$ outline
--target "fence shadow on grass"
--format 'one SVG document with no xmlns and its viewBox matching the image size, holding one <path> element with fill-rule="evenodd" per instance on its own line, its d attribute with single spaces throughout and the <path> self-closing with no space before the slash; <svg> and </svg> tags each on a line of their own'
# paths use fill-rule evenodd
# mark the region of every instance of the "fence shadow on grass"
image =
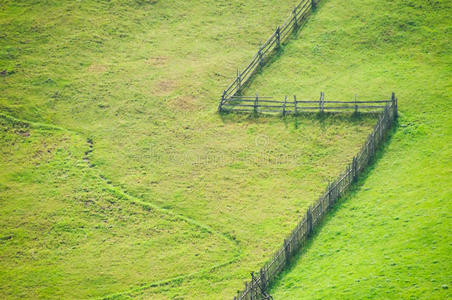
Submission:
<svg viewBox="0 0 452 300">
<path fill-rule="evenodd" d="M 379 111 L 378 121 L 373 130 L 359 152 L 333 182 L 329 183 L 323 194 L 312 204 L 282 245 L 257 273 L 251 272 L 251 280 L 245 283 L 245 288 L 237 293 L 235 300 L 273 299 L 267 291 L 287 266 L 293 265 L 293 259 L 305 253 L 307 247 L 311 247 L 312 243 L 311 239 L 325 223 L 324 217 L 331 218 L 336 213 L 339 206 L 335 203 L 351 190 L 355 190 L 354 183 L 358 181 L 358 177 L 365 178 L 369 171 L 368 166 L 374 164 L 374 160 L 384 151 L 385 139 L 396 121 L 397 115 L 397 100 L 393 92 L 391 100 L 357 101 L 356 96 L 354 101 L 325 100 L 323 91 L 319 100 L 299 100 L 295 95 L 291 98 L 278 99 L 270 97 L 254 96 L 242 96 L 242 91 L 253 81 L 256 74 L 262 71 L 265 64 L 270 64 L 279 58 L 284 52 L 283 45 L 288 38 L 295 36 L 306 21 L 308 16 L 318 8 L 319 0 L 302 0 L 293 10 L 291 16 L 281 25 L 275 31 L 259 49 L 248 65 L 241 72 L 237 71 L 237 76 L 222 93 L 218 109 L 223 122 L 247 122 L 264 123 L 270 120 L 262 118 L 261 114 L 282 115 L 282 119 L 286 126 L 293 121 L 295 128 L 302 118 L 310 118 L 318 120 L 321 125 L 325 125 L 326 121 L 336 117 L 337 113 L 353 112 L 353 116 L 346 119 L 355 122 L 360 121 L 366 113 L 371 113 L 369 117 L 375 117 L 374 112 Z M 238 113 L 231 116 L 230 112 Z M 383 151 L 378 149 L 383 145 Z M 337 118 L 348 117 L 344 115 Z"/>
<path fill-rule="evenodd" d="M 355 113 L 347 112 L 343 113 L 339 112 L 326 112 L 322 113 L 314 112 L 309 112 L 293 115 L 293 114 L 284 116 L 280 115 L 268 115 L 249 113 L 222 112 L 220 116 L 223 123 L 235 123 L 239 122 L 254 123 L 262 123 L 273 122 L 279 120 L 288 126 L 292 124 L 296 129 L 300 121 L 307 121 L 318 122 L 321 126 L 325 126 L 334 122 L 346 122 L 352 124 L 358 124 L 362 122 L 376 120 L 380 114 L 376 112 L 361 112 Z"/>
<path fill-rule="evenodd" d="M 311 236 L 297 254 L 291 258 L 283 271 L 277 276 L 272 284 L 268 287 L 268 291 L 270 291 L 277 286 L 283 281 L 285 276 L 296 268 L 299 261 L 303 259 L 304 255 L 313 247 L 318 236 L 331 221 L 335 217 L 338 212 L 344 209 L 343 204 L 360 192 L 365 184 L 367 179 L 372 173 L 381 158 L 385 155 L 387 148 L 391 143 L 393 137 L 399 126 L 398 122 L 396 121 L 387 135 L 386 141 L 382 143 L 379 149 L 376 153 L 375 156 L 367 168 L 362 174 L 356 183 L 345 196 L 339 198 L 332 206 L 329 211 L 313 231 Z"/>
<path fill-rule="evenodd" d="M 275 54 L 280 55 L 283 44 L 290 38 L 294 37 L 300 29 L 305 23 L 309 15 L 314 11 L 318 1 L 314 0 L 301 0 L 294 8 L 289 16 L 283 24 L 277 27 L 273 34 L 265 41 L 251 60 L 251 62 L 241 71 L 237 70 L 237 76 L 222 93 L 222 98 L 229 98 L 233 96 L 240 95 L 243 88 L 250 84 L 251 80 L 257 72 L 260 72 L 264 65 L 270 62 Z"/>
<path fill-rule="evenodd" d="M 245 288 L 237 293 L 235 299 L 245 300 L 272 299 L 272 297 L 267 293 L 268 287 L 272 285 L 281 272 L 292 262 L 294 257 L 309 243 L 312 236 L 318 226 L 322 223 L 325 216 L 328 215 L 330 210 L 336 208 L 335 203 L 350 191 L 359 178 L 363 178 L 363 175 L 367 176 L 368 172 L 368 167 L 374 164 L 375 159 L 379 158 L 381 154 L 380 149 L 385 145 L 385 141 L 387 137 L 392 131 L 395 126 L 398 112 L 397 99 L 393 92 L 391 101 L 387 103 L 383 112 L 379 115 L 377 123 L 362 146 L 360 150 L 334 181 L 330 182 L 318 199 L 314 201 L 305 214 L 284 241 L 282 245 L 257 273 L 252 272 L 250 282 L 245 282 Z"/>
</svg>

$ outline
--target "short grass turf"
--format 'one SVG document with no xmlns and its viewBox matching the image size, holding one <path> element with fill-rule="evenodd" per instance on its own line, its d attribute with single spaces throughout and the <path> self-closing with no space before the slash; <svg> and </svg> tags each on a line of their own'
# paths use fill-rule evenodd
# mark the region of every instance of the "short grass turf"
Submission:
<svg viewBox="0 0 452 300">
<path fill-rule="evenodd" d="M 237 68 L 248 62 L 260 44 L 290 12 L 296 1 L 138 1 L 1 1 L 0 6 L 0 123 L 1 127 L 0 196 L 0 298 L 121 298 L 134 297 L 158 299 L 181 297 L 192 299 L 232 298 L 252 270 L 257 270 L 280 245 L 305 210 L 357 151 L 375 122 L 375 117 L 342 115 L 289 118 L 222 115 L 216 113 L 220 93 L 233 77 Z M 377 96 L 389 97 L 387 90 Z"/>
<path fill-rule="evenodd" d="M 234 259 L 234 252 L 222 236 L 214 235 L 208 229 L 132 199 L 127 199 L 123 193 L 109 185 L 90 168 L 84 154 L 88 149 L 86 141 L 65 131 L 19 123 L 0 117 L 2 128 L 0 136 L 4 142 L 0 150 L 2 156 L 1 189 L 2 201 L 1 255 L 3 263 L 0 274 L 3 297 L 27 297 L 85 298 L 102 296 L 118 286 L 135 285 L 161 280 L 163 275 L 168 278 L 186 275 L 188 269 L 192 274 L 213 267 L 220 255 L 225 261 Z M 165 251 L 155 251 L 157 246 Z M 198 257 L 195 261 L 186 257 Z"/>
<path fill-rule="evenodd" d="M 280 55 L 257 76 L 246 92 L 275 95 L 291 95 L 301 90 L 311 98 L 324 90 L 327 100 L 345 97 L 352 99 L 356 93 L 359 99 L 372 99 L 395 91 L 399 101 L 400 116 L 396 128 L 375 163 L 363 177 L 351 194 L 340 202 L 316 233 L 313 239 L 289 269 L 279 279 L 270 291 L 276 299 L 447 299 L 451 297 L 452 279 L 451 185 L 452 179 L 452 88 L 450 79 L 452 74 L 450 1 L 427 1 L 411 0 L 381 1 L 367 0 L 361 1 L 325 0 L 293 42 L 289 42 Z"/>
</svg>

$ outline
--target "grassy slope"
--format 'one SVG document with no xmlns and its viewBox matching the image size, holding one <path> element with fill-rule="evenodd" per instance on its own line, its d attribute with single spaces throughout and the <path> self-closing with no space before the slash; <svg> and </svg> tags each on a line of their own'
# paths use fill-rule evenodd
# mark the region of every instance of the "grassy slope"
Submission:
<svg viewBox="0 0 452 300">
<path fill-rule="evenodd" d="M 317 95 L 319 90 L 325 91 L 327 99 L 342 97 L 375 98 L 395 91 L 399 99 L 400 118 L 398 127 L 374 166 L 362 180 L 352 195 L 343 200 L 328 218 L 306 250 L 275 285 L 271 292 L 278 299 L 319 299 L 406 298 L 445 299 L 451 296 L 450 290 L 452 286 L 451 212 L 452 152 L 451 148 L 452 134 L 451 40 L 450 1 L 427 1 L 327 0 L 300 34 L 300 38 L 285 47 L 283 54 L 255 80 L 249 91 L 258 90 L 279 95 L 290 94 L 301 89 L 309 96 Z"/>
<path fill-rule="evenodd" d="M 219 93 L 229 81 L 237 66 L 243 66 L 254 53 L 258 45 L 286 16 L 296 1 L 163 1 L 3 1 L 0 5 L 0 91 L 0 111 L 17 118 L 56 125 L 66 130 L 23 124 L 10 118 L 1 117 L 1 144 L 2 158 L 0 168 L 1 257 L 0 290 L 1 297 L 85 297 L 115 294 L 159 298 L 182 296 L 189 298 L 230 298 L 249 275 L 249 271 L 257 269 L 273 252 L 307 206 L 355 153 L 376 120 L 372 118 L 337 117 L 333 118 L 302 117 L 298 119 L 260 118 L 221 116 L 215 113 Z M 172 281 L 170 285 L 157 287 L 152 283 L 190 274 L 182 280 Z M 88 138 L 94 141 L 93 152 L 89 152 Z"/>
<path fill-rule="evenodd" d="M 66 131 L 24 124 L 1 118 L 2 129 L 0 136 L 3 142 L 0 151 L 2 155 L 1 190 L 3 208 L 1 212 L 2 225 L 1 236 L 3 265 L 0 274 L 3 297 L 57 297 L 84 298 L 103 295 L 115 288 L 184 275 L 185 271 L 198 272 L 212 267 L 220 256 L 229 261 L 233 259 L 234 253 L 223 239 L 194 224 L 123 197 L 121 193 L 104 182 L 82 158 L 88 146 L 84 140 Z M 186 259 L 186 255 L 199 257 L 199 261 Z M 155 253 L 156 246 L 161 247 L 165 252 Z M 84 287 L 74 290 L 74 285 Z"/>
</svg>

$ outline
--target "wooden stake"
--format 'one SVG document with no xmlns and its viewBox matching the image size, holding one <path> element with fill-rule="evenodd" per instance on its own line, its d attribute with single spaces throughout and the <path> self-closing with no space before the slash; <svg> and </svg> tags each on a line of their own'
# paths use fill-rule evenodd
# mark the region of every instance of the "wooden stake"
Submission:
<svg viewBox="0 0 452 300">
<path fill-rule="evenodd" d="M 238 94 L 241 89 L 241 76 L 239 71 L 237 68 L 237 82 L 238 88 L 237 87 L 237 92 Z"/>
<path fill-rule="evenodd" d="M 286 106 L 287 100 L 287 96 L 285 96 L 283 107 L 283 116 L 285 116 L 286 112 Z"/>
<path fill-rule="evenodd" d="M 358 111 L 357 100 L 357 96 L 355 93 L 355 113 L 359 112 Z"/>
<path fill-rule="evenodd" d="M 260 48 L 258 51 L 259 62 L 259 66 L 262 67 L 263 65 L 262 53 L 261 52 L 262 49 Z"/>
<path fill-rule="evenodd" d="M 256 96 L 254 104 L 254 113 L 257 114 L 258 112 L 258 95 L 256 92 Z"/>
<path fill-rule="evenodd" d="M 218 110 L 220 112 L 222 112 L 222 109 L 223 103 L 225 99 L 225 97 L 226 91 L 224 91 L 221 97 L 221 99 L 220 104 Z"/>
</svg>

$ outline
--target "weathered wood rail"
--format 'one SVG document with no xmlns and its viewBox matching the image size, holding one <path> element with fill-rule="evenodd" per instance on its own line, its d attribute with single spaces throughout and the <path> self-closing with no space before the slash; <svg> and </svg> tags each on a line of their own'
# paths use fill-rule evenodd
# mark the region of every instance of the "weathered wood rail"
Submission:
<svg viewBox="0 0 452 300">
<path fill-rule="evenodd" d="M 314 0 L 302 0 L 299 4 L 295 6 L 290 15 L 286 20 L 283 25 L 277 27 L 275 31 L 259 49 L 252 59 L 248 66 L 243 69 L 243 71 L 237 71 L 237 75 L 234 81 L 230 83 L 228 87 L 223 92 L 219 108 L 220 111 L 224 99 L 228 99 L 234 96 L 239 95 L 242 89 L 248 84 L 250 79 L 259 68 L 263 67 L 268 60 L 269 57 L 276 52 L 275 50 L 279 49 L 282 44 L 287 40 L 290 34 L 298 29 L 303 24 L 307 17 L 318 2 Z"/>
<path fill-rule="evenodd" d="M 377 150 L 384 140 L 397 117 L 398 110 L 397 99 L 393 93 L 390 101 L 381 102 L 386 104 L 372 132 L 361 148 L 359 152 L 345 168 L 343 172 L 333 182 L 329 183 L 326 189 L 316 202 L 307 209 L 306 213 L 301 219 L 291 233 L 284 241 L 281 247 L 265 265 L 257 272 L 251 272 L 251 281 L 245 283 L 245 288 L 237 293 L 233 300 L 246 300 L 273 299 L 268 293 L 268 288 L 272 284 L 279 273 L 289 264 L 291 260 L 305 244 L 315 228 L 319 225 L 322 219 L 337 200 L 347 192 L 351 186 L 365 170 L 375 157 Z"/>
<path fill-rule="evenodd" d="M 296 96 L 290 99 L 286 96 L 283 100 L 277 100 L 271 97 L 254 96 L 232 96 L 231 98 L 223 100 L 220 107 L 220 112 L 234 112 L 255 113 L 282 114 L 283 116 L 287 114 L 297 114 L 305 112 L 329 112 L 348 111 L 346 110 L 357 112 L 379 112 L 385 108 L 387 104 L 393 101 L 394 99 L 370 101 L 357 101 L 356 96 L 354 101 L 337 101 L 325 100 L 325 95 L 322 91 L 319 100 L 297 100 Z"/>
</svg>

